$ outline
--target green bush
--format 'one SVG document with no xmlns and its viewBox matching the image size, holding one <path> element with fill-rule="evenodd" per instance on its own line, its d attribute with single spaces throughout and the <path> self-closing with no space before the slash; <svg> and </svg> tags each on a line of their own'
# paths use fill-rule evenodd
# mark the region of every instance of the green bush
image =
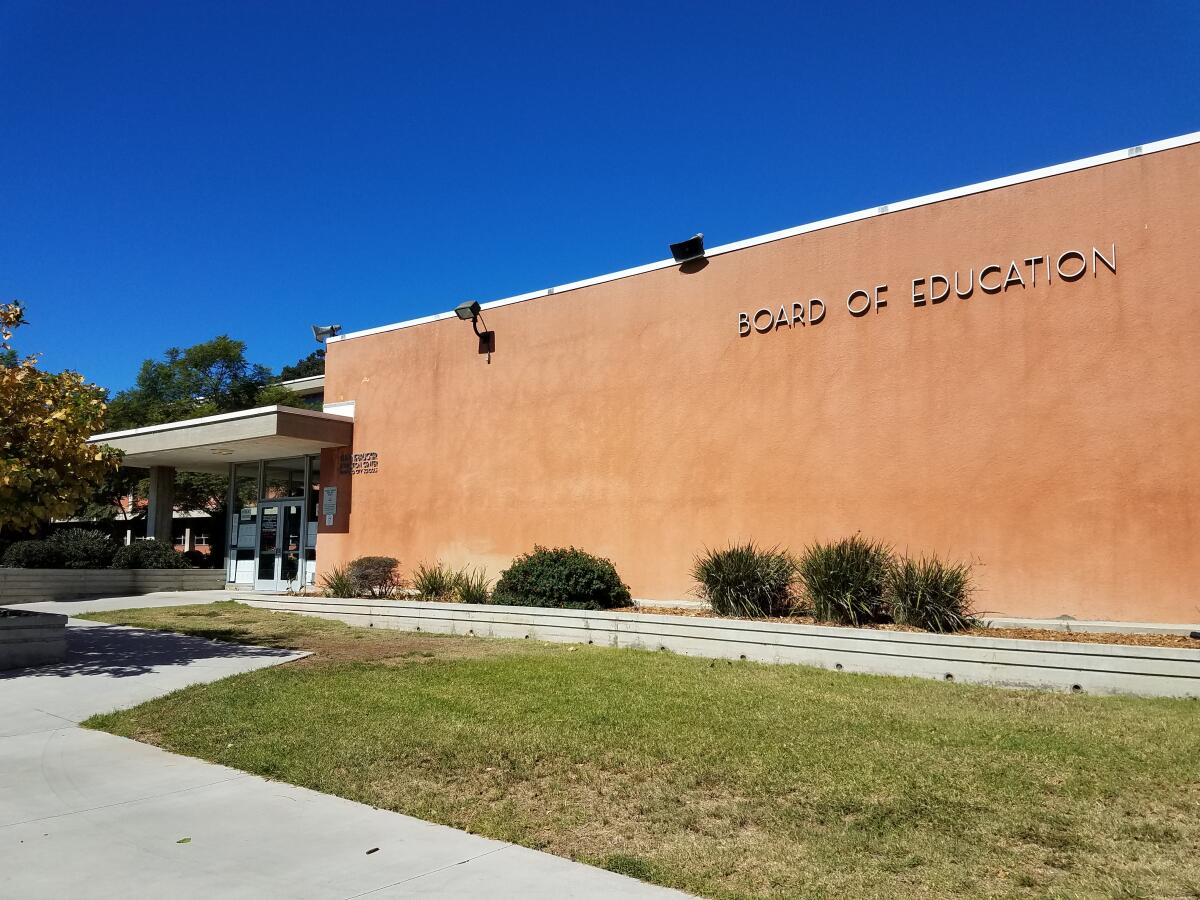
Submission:
<svg viewBox="0 0 1200 900">
<path fill-rule="evenodd" d="M 323 596 L 330 598 L 352 598 L 358 596 L 353 579 L 352 579 L 346 566 L 334 566 L 328 572 L 321 574 L 320 581 Z"/>
<path fill-rule="evenodd" d="M 961 631 L 974 626 L 971 599 L 973 588 L 970 564 L 944 562 L 935 556 L 914 559 L 906 557 L 894 564 L 889 573 L 886 595 L 891 614 L 895 622 L 939 633 Z"/>
<path fill-rule="evenodd" d="M 707 550 L 695 560 L 691 575 L 699 585 L 699 593 L 719 615 L 736 616 L 781 616 L 790 612 L 794 604 L 794 589 L 798 564 L 790 554 L 777 548 L 761 549 L 751 541 L 744 544 L 732 545 L 722 550 Z"/>
<path fill-rule="evenodd" d="M 441 602 L 454 602 L 457 598 L 461 573 L 456 572 L 438 562 L 431 567 L 421 562 L 412 573 L 412 587 L 415 591 L 419 600 Z"/>
<path fill-rule="evenodd" d="M 346 565 L 346 572 L 350 579 L 355 595 L 377 599 L 391 599 L 404 584 L 398 569 L 399 561 L 395 558 L 384 556 L 365 556 L 354 559 Z"/>
<path fill-rule="evenodd" d="M 12 543 L 6 550 L 3 557 L 3 565 L 7 567 L 33 569 L 53 569 L 62 568 L 65 562 L 62 550 L 50 541 L 36 540 L 23 540 Z"/>
<path fill-rule="evenodd" d="M 184 569 L 192 567 L 186 558 L 167 543 L 154 540 L 140 540 L 119 548 L 114 555 L 111 567 L 117 569 Z"/>
<path fill-rule="evenodd" d="M 492 604 L 579 609 L 604 609 L 629 605 L 631 598 L 628 586 L 621 581 L 615 568 L 609 560 L 596 557 L 575 548 L 546 548 L 537 545 L 534 550 L 516 558 L 508 569 L 501 573 L 491 597 Z"/>
<path fill-rule="evenodd" d="M 815 543 L 806 548 L 799 562 L 799 575 L 806 599 L 817 620 L 850 625 L 860 625 L 888 621 L 884 595 L 892 560 L 892 549 L 883 542 L 871 541 L 857 534 L 852 537 L 826 544 Z"/>
<path fill-rule="evenodd" d="M 71 528 L 54 533 L 49 540 L 63 555 L 65 569 L 86 569 L 109 568 L 120 545 L 106 533 L 91 529 Z"/>
<path fill-rule="evenodd" d="M 193 568 L 214 568 L 214 559 L 212 555 L 196 549 L 183 551 L 183 556 Z"/>
<path fill-rule="evenodd" d="M 458 573 L 457 598 L 459 602 L 481 604 L 488 603 L 490 598 L 491 582 L 484 569 L 480 568 L 470 570 L 464 569 Z"/>
</svg>

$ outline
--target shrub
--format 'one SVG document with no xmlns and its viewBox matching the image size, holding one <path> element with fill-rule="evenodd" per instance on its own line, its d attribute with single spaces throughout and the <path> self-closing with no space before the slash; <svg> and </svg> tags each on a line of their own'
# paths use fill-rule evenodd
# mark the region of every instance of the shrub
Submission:
<svg viewBox="0 0 1200 900">
<path fill-rule="evenodd" d="M 470 570 L 464 569 L 458 573 L 457 598 L 459 602 L 481 604 L 488 603 L 490 598 L 491 582 L 484 569 L 480 568 Z"/>
<path fill-rule="evenodd" d="M 153 540 L 142 540 L 120 547 L 115 553 L 111 566 L 117 569 L 178 569 L 191 568 L 191 565 L 186 558 L 169 544 Z"/>
<path fill-rule="evenodd" d="M 209 554 L 196 549 L 183 551 L 183 556 L 190 564 L 193 568 L 213 568 L 213 557 Z"/>
<path fill-rule="evenodd" d="M 71 528 L 55 533 L 48 541 L 58 548 L 63 555 L 65 569 L 92 569 L 109 567 L 119 546 L 111 536 L 100 531 L 89 529 Z"/>
<path fill-rule="evenodd" d="M 886 595 L 892 617 L 898 623 L 940 633 L 959 631 L 972 627 L 971 597 L 973 590 L 970 564 L 944 562 L 935 556 L 914 559 L 906 557 L 893 565 L 889 574 Z"/>
<path fill-rule="evenodd" d="M 695 560 L 691 574 L 698 584 L 700 595 L 709 602 L 716 614 L 733 616 L 777 616 L 786 614 L 792 607 L 797 565 L 792 555 L 777 548 L 761 549 L 751 541 L 743 544 L 732 545 L 722 550 L 707 550 Z"/>
<path fill-rule="evenodd" d="M 320 582 L 322 595 L 331 598 L 352 598 L 358 596 L 355 587 L 354 581 L 351 577 L 347 566 L 334 566 L 327 572 L 321 575 Z"/>
<path fill-rule="evenodd" d="M 806 548 L 799 562 L 799 576 L 808 602 L 815 617 L 819 620 L 851 625 L 861 625 L 888 620 L 884 595 L 892 558 L 891 548 L 883 542 L 872 541 L 857 534 L 849 538 L 827 544 L 815 543 Z"/>
<path fill-rule="evenodd" d="M 351 581 L 355 596 L 363 596 L 378 599 L 391 599 L 403 585 L 403 581 L 398 570 L 399 560 L 385 556 L 364 556 L 352 560 L 346 567 L 346 571 Z"/>
<path fill-rule="evenodd" d="M 412 573 L 412 588 L 416 591 L 417 599 L 425 601 L 452 602 L 457 599 L 461 574 L 452 570 L 439 562 L 432 566 L 421 563 Z"/>
<path fill-rule="evenodd" d="M 62 568 L 65 561 L 62 550 L 52 542 L 40 540 L 21 540 L 11 544 L 4 553 L 3 565 L 7 567 L 20 568 L 45 568 L 49 569 Z"/>
<path fill-rule="evenodd" d="M 546 548 L 537 545 L 534 550 L 519 557 L 499 577 L 490 601 L 497 604 L 578 609 L 604 609 L 628 605 L 631 601 L 629 589 L 620 579 L 614 566 L 609 560 L 596 557 L 575 548 Z"/>
</svg>

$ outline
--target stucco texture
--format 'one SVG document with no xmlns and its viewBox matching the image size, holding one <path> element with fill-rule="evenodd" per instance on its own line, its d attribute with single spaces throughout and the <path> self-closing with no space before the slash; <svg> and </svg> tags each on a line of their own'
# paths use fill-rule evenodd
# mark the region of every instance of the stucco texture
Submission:
<svg viewBox="0 0 1200 900">
<path fill-rule="evenodd" d="M 860 531 L 904 550 L 975 561 L 978 609 L 1011 615 L 1200 622 L 1200 493 L 1194 473 L 1200 438 L 1196 393 L 1200 372 L 1196 239 L 1200 232 L 1200 148 L 1190 146 L 855 222 L 717 256 L 700 267 L 666 269 L 485 311 L 497 345 L 490 362 L 479 353 L 469 323 L 451 319 L 337 342 L 327 352 L 326 401 L 356 401 L 355 451 L 379 453 L 378 473 L 340 477 L 339 518 L 319 540 L 321 569 L 365 553 L 484 567 L 493 575 L 533 544 L 574 545 L 612 559 L 637 598 L 688 597 L 691 559 L 702 549 L 748 538 L 794 548 Z M 1027 283 L 914 307 L 911 279 L 1001 265 L 1016 259 Z M 812 298 L 828 306 L 823 322 L 739 336 L 738 314 Z M 1074 249 L 1086 253 L 1087 272 L 1071 283 L 1038 267 L 1036 287 L 1023 260 Z M 887 283 L 886 306 L 856 318 L 845 309 L 849 292 Z M 1092 247 L 1109 256 L 1115 241 L 1117 273 L 1093 264 Z M 335 469 L 337 452 L 326 452 L 323 472 Z"/>
</svg>

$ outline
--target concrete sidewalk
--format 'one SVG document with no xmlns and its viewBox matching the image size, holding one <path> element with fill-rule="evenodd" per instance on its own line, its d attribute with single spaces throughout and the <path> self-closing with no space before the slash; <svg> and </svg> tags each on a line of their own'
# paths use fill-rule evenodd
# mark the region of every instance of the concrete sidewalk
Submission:
<svg viewBox="0 0 1200 900">
<path fill-rule="evenodd" d="M 151 746 L 77 727 L 76 722 L 94 713 L 123 708 L 182 687 L 295 659 L 301 654 L 73 620 L 68 661 L 58 666 L 19 670 L 0 677 L 0 860 L 0 896 L 26 898 L 223 898 L 369 898 L 444 897 L 664 898 L 685 896 L 581 864 L 167 752 Z"/>
<path fill-rule="evenodd" d="M 180 606 L 209 603 L 232 599 L 239 592 L 224 590 L 208 591 L 185 591 L 159 592 L 136 595 L 87 599 L 43 601 L 19 604 L 6 604 L 10 608 L 73 615 L 84 612 L 108 611 L 122 609 Z"/>
</svg>

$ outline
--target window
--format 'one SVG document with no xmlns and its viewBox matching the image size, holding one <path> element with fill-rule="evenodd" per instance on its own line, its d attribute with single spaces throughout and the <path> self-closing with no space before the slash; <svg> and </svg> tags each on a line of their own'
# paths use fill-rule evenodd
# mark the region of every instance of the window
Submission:
<svg viewBox="0 0 1200 900">
<path fill-rule="evenodd" d="M 257 522 L 259 491 L 258 473 L 259 467 L 258 463 L 243 463 L 234 465 L 232 474 L 233 501 L 231 509 L 231 526 L 229 530 L 229 542 L 232 547 L 253 549 L 255 541 L 255 530 Z"/>
<path fill-rule="evenodd" d="M 286 459 L 266 461 L 264 469 L 263 498 L 280 499 L 304 496 L 304 482 L 305 460 L 304 456 Z"/>
</svg>

